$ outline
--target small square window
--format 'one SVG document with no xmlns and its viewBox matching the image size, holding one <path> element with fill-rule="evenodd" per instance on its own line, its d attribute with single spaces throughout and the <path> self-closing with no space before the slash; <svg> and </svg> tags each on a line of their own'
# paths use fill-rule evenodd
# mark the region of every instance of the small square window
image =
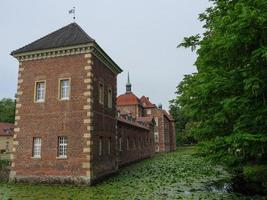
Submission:
<svg viewBox="0 0 267 200">
<path fill-rule="evenodd" d="M 70 94 L 70 79 L 61 79 L 60 82 L 60 89 L 59 98 L 62 100 L 69 100 Z"/>
</svg>

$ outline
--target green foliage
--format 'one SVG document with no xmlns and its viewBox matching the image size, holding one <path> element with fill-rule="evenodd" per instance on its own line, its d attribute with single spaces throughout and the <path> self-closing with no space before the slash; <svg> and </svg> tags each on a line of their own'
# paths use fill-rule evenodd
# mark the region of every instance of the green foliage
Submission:
<svg viewBox="0 0 267 200">
<path fill-rule="evenodd" d="M 10 166 L 10 161 L 8 160 L 0 160 L 0 170 L 5 169 Z"/>
<path fill-rule="evenodd" d="M 265 151 L 267 148 L 267 136 L 265 135 L 257 134 L 253 135 L 248 133 L 239 133 L 237 134 L 233 134 L 229 136 L 218 137 L 209 141 L 206 141 L 199 144 L 200 155 L 204 156 L 208 156 L 208 157 L 218 161 L 222 161 L 226 164 L 232 166 L 243 164 L 248 161 L 254 161 L 252 162 L 266 160 L 267 156 L 267 152 Z"/>
<path fill-rule="evenodd" d="M 260 181 L 265 183 L 265 187 L 267 187 L 267 166 L 265 165 L 247 165 L 246 167 L 245 165 L 243 171 L 246 178 L 251 182 Z"/>
<path fill-rule="evenodd" d="M 180 107 L 176 105 L 174 101 L 170 101 L 170 112 L 174 118 L 175 120 L 176 139 L 176 143 L 178 146 L 186 144 L 191 144 L 196 143 L 196 141 L 190 131 L 190 127 L 191 125 L 192 124 L 188 123 L 188 120 L 182 112 Z"/>
<path fill-rule="evenodd" d="M 0 100 L 0 122 L 3 122 L 14 123 L 15 117 L 15 101 L 11 99 L 3 98 L 5 99 Z"/>
<path fill-rule="evenodd" d="M 206 155 L 210 154 L 222 160 L 226 159 L 229 164 L 244 162 L 253 159 L 260 160 L 266 158 L 267 146 L 266 147 L 267 124 L 267 66 L 267 0 L 212 0 L 213 6 L 199 16 L 200 21 L 205 23 L 204 27 L 206 30 L 202 38 L 194 36 L 185 38 L 183 43 L 178 46 L 197 48 L 197 60 L 195 64 L 197 68 L 198 72 L 190 75 L 186 75 L 183 80 L 178 86 L 176 92 L 177 98 L 171 101 L 174 108 L 179 108 L 180 112 L 190 125 L 187 130 L 194 138 L 203 143 L 201 149 Z M 235 155 L 237 149 L 241 149 L 242 154 L 238 156 Z"/>
</svg>

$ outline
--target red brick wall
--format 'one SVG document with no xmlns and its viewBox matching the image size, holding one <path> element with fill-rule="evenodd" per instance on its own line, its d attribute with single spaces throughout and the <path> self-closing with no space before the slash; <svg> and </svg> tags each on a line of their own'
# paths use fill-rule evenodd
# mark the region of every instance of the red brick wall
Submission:
<svg viewBox="0 0 267 200">
<path fill-rule="evenodd" d="M 135 126 L 134 126 L 129 123 L 118 120 L 118 150 L 119 166 L 123 165 L 142 159 L 152 156 L 154 153 L 154 144 L 153 127 L 148 128 L 142 128 Z M 122 148 L 120 152 L 119 145 L 119 141 L 121 137 L 121 142 Z M 127 150 L 127 138 L 129 145 Z"/>
<path fill-rule="evenodd" d="M 121 105 L 116 108 L 122 113 L 131 113 L 133 117 L 139 117 L 143 116 L 143 111 L 141 106 L 135 105 L 127 105 L 125 106 Z"/>
<path fill-rule="evenodd" d="M 116 122 L 117 124 L 116 115 L 116 107 L 117 85 L 117 76 L 93 55 L 93 75 L 94 73 L 93 84 L 94 89 L 93 96 L 94 101 L 93 104 L 93 122 L 92 145 L 92 169 L 93 177 L 96 178 L 113 172 L 117 170 L 118 166 L 116 156 Z M 104 86 L 104 93 L 105 95 L 104 104 L 99 104 L 99 93 L 98 86 L 100 81 Z M 112 88 L 113 102 L 112 109 L 108 108 L 108 88 Z M 103 154 L 99 157 L 99 141 L 102 137 L 102 147 Z M 111 152 L 109 156 L 108 152 L 108 147 L 107 149 L 109 139 L 111 139 Z"/>
<path fill-rule="evenodd" d="M 18 143 L 15 154 L 12 170 L 16 172 L 16 177 L 21 178 L 28 176 L 37 176 L 41 177 L 50 176 L 69 176 L 78 177 L 86 175 L 86 170 L 82 168 L 82 163 L 86 161 L 86 154 L 82 153 L 85 142 L 83 138 L 83 133 L 87 130 L 83 120 L 87 116 L 83 108 L 86 103 L 86 98 L 83 94 L 86 89 L 83 81 L 87 77 L 83 67 L 87 65 L 84 54 L 77 55 L 22 62 L 20 68 L 24 68 L 20 75 L 20 79 L 24 80 L 20 83 L 18 91 L 22 91 L 17 103 L 21 105 L 17 110 L 16 115 L 19 119 L 17 127 L 19 130 L 15 139 Z M 58 100 L 58 90 L 59 78 L 71 78 L 71 91 L 70 100 L 66 101 Z M 34 103 L 34 91 L 35 81 L 46 80 L 46 86 L 45 103 Z M 68 136 L 68 144 L 67 159 L 57 159 L 58 136 Z M 32 159 L 32 153 L 33 137 L 42 137 L 42 150 L 40 159 Z"/>
</svg>

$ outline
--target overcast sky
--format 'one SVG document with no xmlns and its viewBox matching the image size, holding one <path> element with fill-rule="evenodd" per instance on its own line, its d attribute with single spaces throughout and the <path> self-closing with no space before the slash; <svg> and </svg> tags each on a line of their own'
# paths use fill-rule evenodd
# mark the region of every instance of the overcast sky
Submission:
<svg viewBox="0 0 267 200">
<path fill-rule="evenodd" d="M 20 1 L 16 0 L 1 0 L 0 5 L 1 10 L 0 17 L 0 99 L 6 97 L 13 98 L 16 92 L 18 63 L 14 58 L 9 55 L 11 51 L 23 46 L 35 40 L 72 22 L 72 16 L 67 13 L 74 5 L 76 8 L 76 21 L 91 37 L 95 39 L 98 43 L 124 71 L 118 77 L 118 94 L 124 93 L 128 70 L 131 78 L 133 92 L 140 97 L 143 95 L 149 96 L 154 104 L 162 103 L 164 108 L 168 109 L 168 101 L 176 96 L 174 93 L 178 84 L 182 79 L 184 75 L 195 71 L 194 62 L 196 58 L 195 54 L 188 50 L 176 48 L 177 44 L 186 36 L 203 32 L 202 25 L 198 20 L 198 14 L 204 11 L 211 4 L 206 0 L 111 0 L 47 0 L 43 1 L 29 0 Z"/>
</svg>

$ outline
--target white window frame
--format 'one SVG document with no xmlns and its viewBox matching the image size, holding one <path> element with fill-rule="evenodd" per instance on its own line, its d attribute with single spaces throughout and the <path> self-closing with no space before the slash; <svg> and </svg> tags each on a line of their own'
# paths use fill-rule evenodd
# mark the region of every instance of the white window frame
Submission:
<svg viewBox="0 0 267 200">
<path fill-rule="evenodd" d="M 37 103 L 41 103 L 45 102 L 46 88 L 46 81 L 44 80 L 38 80 L 40 81 L 35 81 L 34 94 L 34 102 Z M 43 87 L 41 88 L 37 87 L 40 85 L 43 84 Z"/>
<path fill-rule="evenodd" d="M 157 132 L 154 133 L 155 141 L 156 142 L 160 141 L 159 140 L 159 133 Z"/>
<path fill-rule="evenodd" d="M 159 125 L 159 121 L 158 117 L 155 117 L 155 122 L 157 127 Z"/>
<path fill-rule="evenodd" d="M 60 78 L 59 81 L 59 99 L 62 100 L 68 100 L 70 99 L 71 83 L 71 79 L 69 78 Z M 69 83 L 66 85 L 62 85 L 63 81 L 64 82 L 66 81 Z M 63 94 L 65 95 L 62 95 Z"/>
<path fill-rule="evenodd" d="M 67 158 L 67 152 L 68 142 L 68 138 L 65 136 L 59 136 L 58 139 L 58 158 Z"/>
<path fill-rule="evenodd" d="M 41 137 L 34 137 L 33 140 L 33 146 L 32 157 L 35 158 L 41 158 Z"/>
<path fill-rule="evenodd" d="M 113 97 L 112 88 L 108 88 L 108 108 L 112 108 L 113 107 L 112 103 L 113 105 Z"/>
</svg>

